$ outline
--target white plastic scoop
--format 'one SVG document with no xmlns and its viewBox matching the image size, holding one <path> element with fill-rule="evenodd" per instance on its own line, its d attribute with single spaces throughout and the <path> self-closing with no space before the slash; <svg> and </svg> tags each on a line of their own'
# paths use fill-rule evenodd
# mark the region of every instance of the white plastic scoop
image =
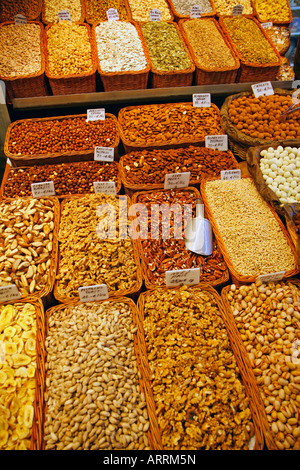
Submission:
<svg viewBox="0 0 300 470">
<path fill-rule="evenodd" d="M 210 221 L 204 218 L 204 206 L 198 198 L 196 201 L 196 218 L 192 218 L 188 220 L 185 232 L 185 245 L 187 249 L 199 255 L 208 256 L 212 254 L 213 250 L 212 228 L 211 227 Z"/>
</svg>

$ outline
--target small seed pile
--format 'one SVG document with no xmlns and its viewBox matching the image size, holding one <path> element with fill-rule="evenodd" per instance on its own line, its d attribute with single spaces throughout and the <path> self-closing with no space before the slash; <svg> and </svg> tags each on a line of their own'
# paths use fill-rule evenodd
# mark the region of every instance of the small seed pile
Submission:
<svg viewBox="0 0 300 470">
<path fill-rule="evenodd" d="M 135 330 L 130 305 L 120 302 L 115 303 L 105 302 L 98 305 L 90 303 L 64 307 L 53 313 L 49 318 L 46 342 L 46 388 L 45 397 L 46 415 L 44 440 L 46 450 L 94 450 L 103 449 L 136 450 L 149 449 L 147 434 L 149 425 L 146 402 L 139 384 L 140 373 L 138 369 L 133 340 Z"/>
<path fill-rule="evenodd" d="M 249 15 L 253 14 L 253 9 L 251 4 L 251 0 L 214 0 L 214 6 L 215 4 L 217 14 L 222 15 L 231 15 L 232 13 L 233 7 L 237 5 L 242 5 L 243 7 L 243 13 L 244 15 L 248 14 Z"/>
<path fill-rule="evenodd" d="M 95 28 L 97 47 L 100 64 L 100 69 L 104 72 L 112 72 L 135 71 L 144 70 L 147 66 L 147 60 L 144 51 L 142 42 L 134 25 L 128 22 L 120 21 L 108 21 L 101 23 Z"/>
<path fill-rule="evenodd" d="M 153 68 L 160 71 L 172 71 L 188 69 L 191 65 L 191 61 L 176 28 L 174 24 L 163 22 L 149 22 L 142 25 L 142 31 L 146 41 L 152 63 Z"/>
<path fill-rule="evenodd" d="M 172 16 L 169 9 L 168 4 L 166 0 L 127 0 L 131 11 L 132 19 L 139 22 L 144 22 L 149 20 L 150 14 L 150 9 L 158 9 L 161 13 L 161 21 L 170 21 L 172 18 Z"/>
<path fill-rule="evenodd" d="M 80 0 L 44 0 L 44 16 L 46 21 L 50 23 L 58 23 L 59 19 L 58 13 L 65 10 L 69 12 L 71 17 L 71 21 L 79 22 L 83 16 L 82 9 L 82 5 Z"/>
<path fill-rule="evenodd" d="M 112 8 L 117 10 L 118 14 L 120 20 L 129 20 L 129 13 L 126 8 L 124 0 L 102 0 L 100 3 L 99 0 L 85 0 L 86 10 L 86 15 L 88 23 L 93 24 L 99 21 L 107 21 L 107 13 L 108 9 Z"/>
<path fill-rule="evenodd" d="M 213 12 L 213 9 L 210 1 L 208 0 L 197 0 L 197 2 L 194 1 L 196 0 L 172 0 L 176 13 L 183 16 L 190 16 L 192 6 L 197 5 L 201 7 L 201 12 L 204 14 Z"/>
<path fill-rule="evenodd" d="M 26 76 L 40 72 L 42 67 L 41 48 L 41 34 L 42 34 L 40 25 L 28 23 L 24 25 L 17 25 L 13 24 L 3 25 L 0 28 L 0 75 L 3 77 L 11 77 Z"/>
</svg>

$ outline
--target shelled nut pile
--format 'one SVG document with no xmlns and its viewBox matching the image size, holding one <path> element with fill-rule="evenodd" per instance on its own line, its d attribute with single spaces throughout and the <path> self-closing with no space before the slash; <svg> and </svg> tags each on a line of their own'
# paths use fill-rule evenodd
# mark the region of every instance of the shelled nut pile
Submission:
<svg viewBox="0 0 300 470">
<path fill-rule="evenodd" d="M 3 197 L 32 196 L 31 184 L 33 183 L 53 181 L 55 189 L 56 196 L 90 193 L 94 191 L 93 183 L 100 181 L 113 181 L 117 182 L 118 178 L 118 167 L 116 162 L 105 163 L 93 161 L 88 162 L 83 162 L 68 164 L 35 165 L 27 168 L 11 168 L 4 186 Z"/>
<path fill-rule="evenodd" d="M 256 10 L 257 14 L 259 18 L 262 22 L 267 22 L 280 23 L 289 22 L 290 18 L 290 9 L 288 0 L 279 0 L 275 3 L 268 0 L 254 0 L 254 6 Z"/>
<path fill-rule="evenodd" d="M 208 205 L 229 257 L 236 271 L 246 276 L 256 276 L 270 273 L 293 270 L 295 266 L 295 256 L 281 227 L 267 204 L 257 191 L 254 181 L 250 178 L 243 178 L 235 181 L 215 180 L 206 182 L 204 190 Z"/>
<path fill-rule="evenodd" d="M 190 16 L 191 11 L 191 7 L 195 6 L 195 1 L 193 0 L 172 0 L 173 5 L 175 10 L 179 15 L 186 16 Z M 213 9 L 210 1 L 208 0 L 201 0 L 197 2 L 197 5 L 201 7 L 201 14 L 213 13 Z"/>
<path fill-rule="evenodd" d="M 83 8 L 82 4 L 80 0 L 44 0 L 44 16 L 45 20 L 49 23 L 57 23 L 59 20 L 59 13 L 63 11 L 67 11 L 70 13 L 71 21 L 74 22 L 79 22 L 84 17 Z"/>
<path fill-rule="evenodd" d="M 4 286 L 15 284 L 22 296 L 27 296 L 30 294 L 38 294 L 46 286 L 49 281 L 50 268 L 53 264 L 52 257 L 54 239 L 55 221 L 55 212 L 54 203 L 52 199 L 16 198 L 8 202 L 4 201 L 0 203 L 0 286 Z"/>
<path fill-rule="evenodd" d="M 41 38 L 42 32 L 41 25 L 32 23 L 22 25 L 8 24 L 0 26 L 0 76 L 8 78 L 35 74 L 41 71 L 42 67 L 42 43 Z"/>
<path fill-rule="evenodd" d="M 184 287 L 178 289 L 160 289 L 149 291 L 144 303 L 144 327 L 148 361 L 152 377 L 152 385 L 157 417 L 164 450 L 207 449 L 247 449 L 254 433 L 249 403 L 229 341 L 219 308 L 212 294 L 198 288 L 192 289 Z"/>
<path fill-rule="evenodd" d="M 46 340 L 46 388 L 45 397 L 46 409 L 45 432 L 45 450 L 102 450 L 106 449 L 133 450 L 149 449 L 147 434 L 149 423 L 145 398 L 139 383 L 140 373 L 138 369 L 133 340 L 135 331 L 130 306 L 121 302 L 107 302 L 99 304 L 88 303 L 75 306 L 66 306 L 52 313 L 49 319 Z"/>
<path fill-rule="evenodd" d="M 50 28 L 47 31 L 47 54 L 49 74 L 53 76 L 65 76 L 89 73 L 93 71 L 93 63 L 91 42 L 88 29 L 85 25 L 81 25 L 75 24 L 69 21 L 61 21 L 57 24 L 51 24 Z"/>
<path fill-rule="evenodd" d="M 150 9 L 156 9 L 160 11 L 161 15 L 161 21 L 172 21 L 172 15 L 171 15 L 167 1 L 163 0 L 128 0 L 128 2 L 133 20 L 139 22 L 144 22 L 149 20 L 150 14 Z"/>
<path fill-rule="evenodd" d="M 130 13 L 126 10 L 125 2 L 121 0 L 105 0 L 100 2 L 97 0 L 85 0 L 86 14 L 88 22 L 91 24 L 97 23 L 99 21 L 107 21 L 107 12 L 109 8 L 117 9 L 119 20 L 124 21 L 129 20 Z"/>
<path fill-rule="evenodd" d="M 106 72 L 139 71 L 147 68 L 147 61 L 141 39 L 135 26 L 131 23 L 123 21 L 105 21 L 107 22 L 102 22 L 95 27 L 95 31 L 98 55 L 101 71 Z"/>
<path fill-rule="evenodd" d="M 29 155 L 63 153 L 90 150 L 94 150 L 94 146 L 106 147 L 110 147 L 115 140 L 117 132 L 117 127 L 115 121 L 109 117 L 104 120 L 92 121 L 87 122 L 86 117 L 80 116 L 73 117 L 64 117 L 60 119 L 30 120 L 21 120 L 13 124 L 11 128 L 8 143 L 8 151 L 15 156 Z"/>
<path fill-rule="evenodd" d="M 243 12 L 241 12 L 245 15 L 252 15 L 253 13 L 253 9 L 250 0 L 214 0 L 214 3 L 216 8 L 217 14 L 222 15 L 231 15 L 232 11 L 235 6 L 240 5 L 243 7 Z"/>
<path fill-rule="evenodd" d="M 0 450 L 29 450 L 31 444 L 32 428 L 34 416 L 36 360 L 36 309 L 34 305 L 29 303 L 15 303 L 0 306 L 0 351 L 1 355 L 0 366 Z"/>
<path fill-rule="evenodd" d="M 300 365 L 298 356 L 300 341 L 300 287 L 292 282 L 271 283 L 263 284 L 259 281 L 249 286 L 238 286 L 232 285 L 226 296 L 250 360 L 264 404 L 268 422 L 276 445 L 280 450 L 293 449 L 300 450 L 300 428 L 299 423 L 300 401 Z"/>
<path fill-rule="evenodd" d="M 142 25 L 142 30 L 149 52 L 153 68 L 160 71 L 172 71 L 188 69 L 191 65 L 191 60 L 187 52 L 184 47 L 183 42 L 174 24 L 165 22 L 148 22 L 143 24 Z"/>
<path fill-rule="evenodd" d="M 110 294 L 119 291 L 127 291 L 134 290 L 137 282 L 137 267 L 134 255 L 132 240 L 127 237 L 127 219 L 123 225 L 119 197 L 102 194 L 90 194 L 82 197 L 66 200 L 62 206 L 59 232 L 60 254 L 57 277 L 57 292 L 65 298 L 71 299 L 78 296 L 78 288 L 89 285 L 106 284 Z M 126 233 L 122 236 L 122 231 L 126 229 Z"/>
<path fill-rule="evenodd" d="M 190 182 L 200 181 L 204 177 L 209 177 L 220 176 L 221 170 L 238 168 L 238 164 L 230 151 L 220 151 L 204 147 L 187 146 L 189 147 L 175 149 L 147 150 L 143 150 L 126 154 L 120 158 L 120 164 L 124 173 L 124 182 L 129 185 L 145 185 L 145 187 L 150 184 L 163 184 L 166 174 L 186 171 L 191 173 L 190 178 Z"/>
</svg>

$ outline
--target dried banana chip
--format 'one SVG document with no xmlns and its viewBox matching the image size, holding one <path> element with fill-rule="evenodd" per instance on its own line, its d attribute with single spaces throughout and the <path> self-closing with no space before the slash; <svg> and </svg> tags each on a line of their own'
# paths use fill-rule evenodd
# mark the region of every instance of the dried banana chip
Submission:
<svg viewBox="0 0 300 470">
<path fill-rule="evenodd" d="M 35 365 L 31 365 L 27 367 L 27 374 L 28 378 L 33 378 L 35 377 L 36 367 Z"/>
<path fill-rule="evenodd" d="M 8 421 L 2 417 L 0 417 L 0 432 L 4 430 L 7 430 L 8 428 Z"/>
<path fill-rule="evenodd" d="M 0 407 L 0 418 L 5 418 L 3 419 L 8 420 L 10 416 L 10 412 L 9 409 L 1 404 Z"/>
<path fill-rule="evenodd" d="M 5 342 L 5 354 L 10 354 L 8 355 L 16 354 L 18 350 L 17 346 L 18 345 L 13 342 Z"/>
<path fill-rule="evenodd" d="M 20 377 L 27 378 L 28 376 L 28 370 L 27 370 L 28 368 L 24 366 L 23 366 L 19 368 L 15 371 L 15 377 Z"/>
<path fill-rule="evenodd" d="M 7 374 L 2 370 L 0 370 L 0 386 L 6 383 L 7 378 Z"/>
<path fill-rule="evenodd" d="M 35 355 L 36 351 L 36 341 L 33 339 L 31 338 L 27 340 L 25 344 L 25 350 L 26 354 L 31 355 Z"/>
<path fill-rule="evenodd" d="M 19 439 L 24 439 L 28 437 L 29 437 L 30 433 L 30 429 L 27 428 L 23 425 L 18 424 L 15 430 Z"/>
<path fill-rule="evenodd" d="M 13 361 L 14 367 L 18 367 L 22 366 L 27 365 L 31 362 L 31 357 L 25 354 L 19 353 L 21 354 L 15 354 L 13 357 Z"/>
<path fill-rule="evenodd" d="M 8 431 L 6 430 L 2 430 L 4 431 L 0 431 L 0 449 L 4 447 L 4 446 L 7 442 L 8 438 Z"/>
<path fill-rule="evenodd" d="M 11 321 L 13 317 L 14 310 L 13 306 L 9 305 L 7 305 L 2 307 L 0 315 L 0 332 L 1 332 L 8 326 Z"/>
<path fill-rule="evenodd" d="M 24 407 L 24 426 L 29 429 L 31 429 L 33 421 L 34 413 L 34 409 L 32 405 L 26 404 Z"/>
<path fill-rule="evenodd" d="M 4 333 L 4 339 L 7 338 L 11 338 L 16 334 L 17 330 L 16 328 L 12 326 L 7 326 L 9 327 L 5 328 Z"/>
</svg>

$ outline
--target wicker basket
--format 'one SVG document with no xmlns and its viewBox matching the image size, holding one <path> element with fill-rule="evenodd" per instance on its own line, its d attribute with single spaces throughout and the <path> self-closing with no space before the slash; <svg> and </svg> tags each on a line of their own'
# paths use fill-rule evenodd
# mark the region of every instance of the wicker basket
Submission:
<svg viewBox="0 0 300 470">
<path fill-rule="evenodd" d="M 0 23 L 8 21 L 14 21 L 15 15 L 20 14 L 24 15 L 28 21 L 40 20 L 40 17 L 42 9 L 42 0 L 35 0 L 35 6 L 30 5 L 33 1 L 27 2 L 20 0 L 2 0 L 0 4 Z M 10 13 L 5 11 L 6 5 L 11 7 Z"/>
<path fill-rule="evenodd" d="M 98 305 L 109 302 L 111 304 L 121 303 L 128 305 L 131 309 L 134 327 L 137 327 L 137 332 L 133 334 L 133 340 L 138 369 L 140 373 L 139 378 L 140 392 L 144 394 L 147 402 L 148 414 L 150 425 L 147 435 L 149 444 L 151 450 L 161 450 L 161 444 L 159 440 L 160 435 L 157 426 L 153 396 L 148 377 L 147 378 L 148 371 L 144 369 L 144 359 L 143 355 L 145 348 L 144 340 L 139 334 L 140 328 L 138 311 L 136 305 L 131 298 L 121 297 L 117 299 L 110 299 L 99 302 L 93 302 L 93 304 Z M 49 319 L 50 317 L 54 318 L 59 311 L 74 306 L 78 305 L 81 303 L 73 301 L 63 305 L 58 305 L 49 309 L 45 313 L 45 328 L 46 330 L 45 337 L 47 337 L 49 326 Z M 43 410 L 43 423 L 42 428 L 44 431 L 45 419 L 47 412 L 47 404 Z M 43 377 L 43 388 L 45 392 L 47 391 L 46 382 L 46 375 L 44 372 Z M 45 443 L 43 439 L 42 444 L 42 449 L 45 450 Z M 44 353 L 44 360 L 46 363 L 46 353 Z"/>
<path fill-rule="evenodd" d="M 190 18 L 190 14 L 186 14 L 186 15 L 181 14 L 177 11 L 173 1 L 172 0 L 168 0 L 168 2 L 170 6 L 171 11 L 174 17 L 175 21 L 179 22 L 181 20 Z M 213 0 L 209 0 L 212 10 L 211 12 L 201 12 L 201 17 L 206 17 L 204 18 L 210 17 L 214 17 L 216 14 L 216 9 Z"/>
<path fill-rule="evenodd" d="M 14 302 L 6 302 L 0 305 L 12 305 L 29 303 L 35 307 L 36 313 L 36 358 L 35 389 L 35 396 L 33 405 L 34 409 L 34 414 L 32 426 L 32 431 L 30 441 L 30 450 L 41 450 L 42 437 L 43 401 L 44 403 L 43 394 L 43 379 L 45 366 L 44 361 L 45 333 L 45 328 L 44 307 L 42 301 L 36 298 L 28 300 L 21 299 Z"/>
<path fill-rule="evenodd" d="M 50 259 L 50 266 L 48 270 L 48 277 L 47 282 L 41 290 L 31 294 L 22 297 L 22 299 L 26 299 L 29 303 L 34 298 L 41 299 L 45 308 L 50 305 L 53 299 L 52 293 L 54 285 L 56 275 L 58 254 L 58 235 L 60 212 L 60 204 L 58 198 L 54 197 L 46 197 L 43 199 L 49 199 L 53 202 L 54 208 L 54 225 L 52 245 L 52 251 Z M 12 198 L 7 198 L 4 202 L 8 204 L 15 199 Z M 30 197 L 25 197 L 21 199 L 33 199 Z"/>
<path fill-rule="evenodd" d="M 84 93 L 92 93 L 96 92 L 96 82 L 97 60 L 96 48 L 93 39 L 91 27 L 87 23 L 82 23 L 81 26 L 87 29 L 91 46 L 92 69 L 88 72 L 80 74 L 64 75 L 59 76 L 51 74 L 49 68 L 48 51 L 47 32 L 53 25 L 51 24 L 47 25 L 44 30 L 45 54 L 46 61 L 45 62 L 45 74 L 48 79 L 53 95 L 81 94 Z"/>
<path fill-rule="evenodd" d="M 231 121 L 229 117 L 228 110 L 230 104 L 233 100 L 243 96 L 251 96 L 253 92 L 243 92 L 234 95 L 228 96 L 225 100 L 221 108 L 220 112 L 222 125 L 226 134 L 228 134 L 229 145 L 234 154 L 243 160 L 247 160 L 246 159 L 247 152 L 249 147 L 257 147 L 269 145 L 274 145 L 278 144 L 272 140 L 265 140 L 254 138 L 239 131 L 236 127 Z M 280 89 L 274 89 L 274 94 L 283 95 L 292 95 L 293 91 Z M 300 139 L 296 139 L 291 142 L 293 142 L 293 146 L 300 146 Z M 292 141 L 283 141 L 280 143 L 285 146 Z"/>
<path fill-rule="evenodd" d="M 256 2 L 257 1 L 253 0 L 251 2 L 253 10 L 254 15 L 260 23 L 268 22 L 272 22 L 275 25 L 289 25 L 293 20 L 293 16 L 290 5 L 289 0 L 286 0 L 286 6 L 288 10 L 288 15 L 286 19 L 287 20 L 281 21 L 277 20 L 271 17 L 272 13 L 266 18 L 267 17 L 262 17 L 258 12 L 256 6 Z M 270 2 L 270 7 L 272 4 L 272 2 Z"/>
<path fill-rule="evenodd" d="M 255 434 L 255 450 L 263 450 L 264 442 L 261 423 L 261 415 L 260 408 L 262 405 L 257 395 L 255 387 L 256 383 L 255 378 L 246 355 L 244 352 L 243 344 L 233 318 L 224 307 L 221 297 L 213 287 L 207 285 L 189 286 L 188 290 L 192 292 L 199 289 L 212 296 L 219 308 L 220 315 L 224 323 L 233 353 L 237 363 L 242 381 L 247 395 L 250 399 L 249 406 L 251 412 Z M 147 291 L 140 295 L 137 303 L 138 313 L 138 320 L 139 328 L 138 333 L 140 348 L 142 352 L 141 356 L 144 362 L 144 367 L 148 377 L 148 380 L 151 384 L 151 373 L 150 369 L 143 325 L 145 315 L 145 304 L 148 298 L 153 292 Z M 155 416 L 155 427 L 159 433 L 156 440 L 161 441 L 160 430 L 156 415 Z M 160 287 L 155 290 L 161 292 L 167 292 L 171 290 L 165 287 Z M 174 292 L 180 288 L 175 287 L 171 289 Z"/>
<path fill-rule="evenodd" d="M 40 165 L 51 163 L 68 163 L 94 160 L 94 147 L 89 150 L 77 151 L 56 152 L 44 154 L 29 155 L 31 154 L 18 155 L 11 153 L 9 150 L 10 135 L 13 128 L 25 120 L 17 120 L 9 125 L 5 136 L 4 149 L 5 156 L 10 159 L 12 166 L 17 167 L 23 166 Z M 117 119 L 113 114 L 105 113 L 105 119 L 110 119 L 116 124 L 116 133 L 114 141 L 111 143 L 110 147 L 114 149 L 114 157 L 118 156 L 118 148 L 120 140 L 118 129 L 118 123 Z M 82 117 L 86 118 L 86 114 L 80 114 L 78 115 L 73 115 L 39 118 L 26 119 L 25 122 L 46 121 L 50 121 L 57 120 L 61 121 L 67 119 Z"/>
<path fill-rule="evenodd" d="M 284 216 L 287 229 L 288 232 L 296 249 L 298 262 L 298 269 L 300 270 L 300 232 L 295 223 L 295 217 L 298 216 L 299 218 L 300 208 L 300 203 L 296 203 L 294 204 L 285 204 L 284 207 Z"/>
<path fill-rule="evenodd" d="M 41 67 L 39 71 L 35 73 L 28 75 L 19 75 L 15 77 L 8 77 L 0 75 L 0 80 L 3 80 L 5 84 L 9 102 L 10 102 L 15 98 L 22 98 L 42 96 L 46 96 L 50 94 L 48 90 L 47 84 L 45 78 L 45 54 L 43 38 L 44 30 L 42 23 L 35 21 L 28 21 L 27 24 L 35 24 L 40 26 L 40 40 L 41 62 Z M 4 28 L 9 25 L 13 25 L 15 22 L 4 22 L 0 24 L 0 28 Z"/>
<path fill-rule="evenodd" d="M 207 218 L 210 220 L 214 234 L 224 258 L 225 261 L 231 275 L 232 281 L 238 285 L 241 284 L 248 284 L 252 283 L 256 281 L 258 276 L 244 275 L 237 271 L 234 266 L 229 255 L 225 244 L 219 231 L 218 226 L 208 202 L 206 194 L 206 183 L 209 181 L 217 180 L 217 178 L 203 179 L 200 185 L 200 191 L 201 195 L 207 214 Z M 295 276 L 298 272 L 297 261 L 297 254 L 294 246 L 285 227 L 280 218 L 273 208 L 267 203 L 270 211 L 273 215 L 287 242 L 293 253 L 295 260 L 295 264 L 294 268 L 289 270 L 284 273 L 284 278 Z M 252 180 L 252 176 L 242 176 L 242 178 L 248 178 Z"/>
<path fill-rule="evenodd" d="M 275 443 L 267 417 L 263 400 L 250 361 L 248 357 L 248 352 L 246 349 L 242 339 L 240 337 L 239 342 L 239 347 L 244 361 L 247 362 L 247 366 L 248 372 L 251 377 L 251 382 L 253 393 L 255 396 L 255 400 L 259 416 L 258 420 L 260 424 L 260 429 L 262 433 L 264 438 L 265 444 L 268 450 L 279 450 Z M 236 321 L 232 313 L 230 304 L 227 299 L 227 295 L 229 290 L 230 290 L 230 286 L 227 286 L 222 289 L 221 296 L 226 314 L 226 315 L 230 321 L 230 330 L 236 330 L 239 337 L 241 336 L 236 325 Z M 293 278 L 288 280 L 288 281 L 300 287 L 300 280 Z"/>
<path fill-rule="evenodd" d="M 114 298 L 124 296 L 128 296 L 134 299 L 137 297 L 141 289 L 143 282 L 138 249 L 134 239 L 132 241 L 133 255 L 136 268 L 136 279 L 134 285 L 129 289 L 110 291 L 108 288 L 108 293 L 110 298 Z M 54 296 L 57 301 L 63 303 L 67 303 L 73 301 L 79 300 L 79 292 L 74 297 L 70 297 L 60 292 L 59 285 L 59 280 L 60 279 L 56 278 L 53 291 Z M 64 206 L 69 200 L 82 198 L 85 195 L 77 195 L 65 197 L 62 201 L 60 205 L 60 217 L 61 217 Z M 57 277 L 59 273 L 61 257 L 61 253 L 58 247 Z M 128 198 L 128 208 L 130 203 Z"/>
<path fill-rule="evenodd" d="M 276 48 L 271 41 L 265 31 L 257 20 L 257 19 L 249 15 L 242 15 L 250 21 L 254 22 L 257 26 L 258 30 L 260 30 L 265 39 L 266 43 L 268 43 L 272 49 L 277 58 L 277 61 L 271 64 L 267 64 L 251 63 L 245 60 L 242 56 L 237 47 L 233 41 L 225 25 L 224 20 L 225 17 L 219 17 L 219 24 L 221 28 L 227 35 L 231 48 L 236 54 L 240 62 L 240 67 L 238 72 L 236 81 L 240 83 L 244 83 L 264 81 L 275 81 L 278 72 L 281 64 L 281 57 Z M 228 18 L 233 17 L 231 16 L 227 16 Z"/>
<path fill-rule="evenodd" d="M 97 60 L 97 69 L 104 87 L 104 92 L 111 91 L 117 91 L 139 89 L 146 89 L 148 84 L 148 80 L 150 69 L 150 59 L 148 51 L 139 24 L 132 21 L 125 22 L 130 23 L 135 27 L 139 37 L 142 43 L 144 53 L 147 63 L 145 68 L 141 70 L 137 71 L 128 71 L 108 72 L 104 72 L 101 68 L 98 53 L 96 38 L 96 28 L 100 23 L 94 24 L 92 28 L 93 34 L 93 40 L 96 48 Z"/>
<path fill-rule="evenodd" d="M 106 3 L 105 7 L 109 8 L 113 8 L 117 9 L 116 7 L 116 3 L 118 4 L 122 4 L 124 8 L 124 17 L 118 12 L 120 20 L 127 21 L 131 21 L 132 19 L 131 11 L 128 4 L 128 0 L 119 0 L 118 2 L 114 2 L 113 4 L 110 4 L 109 1 Z M 93 25 L 102 21 L 106 21 L 108 19 L 105 17 L 101 17 L 100 13 L 96 16 L 91 15 L 89 11 L 89 4 L 90 0 L 84 0 L 85 2 L 85 18 L 86 22 L 92 26 Z M 100 8 L 102 2 L 98 2 Z"/>
<path fill-rule="evenodd" d="M 195 67 L 194 63 L 189 50 L 183 38 L 183 36 L 177 24 L 172 22 L 159 22 L 161 23 L 165 23 L 173 26 L 177 33 L 180 41 L 190 61 L 190 65 L 188 68 L 174 71 L 162 71 L 155 68 L 151 59 L 151 55 L 145 38 L 145 43 L 148 50 L 149 57 L 150 63 L 150 88 L 167 88 L 172 87 L 191 86 L 193 82 Z M 143 29 L 142 32 L 143 35 Z"/>
<path fill-rule="evenodd" d="M 224 286 L 229 279 L 229 273 L 215 239 L 213 239 L 214 248 L 213 255 L 205 257 L 191 253 L 191 259 L 194 258 L 197 260 L 197 267 L 201 267 L 205 266 L 206 260 L 211 258 L 216 260 L 215 256 L 219 255 L 219 260 L 215 270 L 221 271 L 218 278 L 211 280 L 200 280 L 201 285 L 208 284 L 212 286 Z M 161 286 L 162 284 L 149 276 L 149 264 L 145 257 L 145 253 L 143 248 L 141 239 L 136 239 L 141 265 L 142 275 L 144 282 L 146 288 L 150 290 Z M 149 194 L 153 194 L 148 191 L 140 191 L 142 192 L 137 192 L 133 195 L 131 200 L 133 205 L 139 203 L 139 197 L 145 195 Z M 183 192 L 190 192 L 194 193 L 195 203 L 196 199 L 200 197 L 200 193 L 196 188 L 192 187 L 184 188 L 178 189 L 178 191 Z M 219 265 L 220 259 L 223 263 L 222 270 Z M 161 190 L 158 192 L 168 192 L 168 190 Z M 211 272 L 211 277 L 215 276 L 214 272 Z M 165 269 L 166 272 L 168 269 Z"/>
<path fill-rule="evenodd" d="M 178 139 L 170 137 L 163 140 L 158 139 L 154 142 L 150 142 L 146 140 L 136 143 L 126 138 L 124 132 L 123 127 L 125 124 L 125 119 L 124 114 L 128 111 L 135 109 L 137 106 L 131 106 L 120 109 L 118 116 L 119 130 L 121 139 L 124 147 L 125 153 L 128 153 L 132 151 L 143 149 L 159 149 L 163 148 L 166 149 L 182 147 L 186 147 L 191 145 L 204 146 L 205 138 L 198 138 L 193 135 L 188 139 Z M 178 108 L 186 106 L 192 106 L 192 103 L 167 103 L 159 104 L 141 105 L 140 108 L 156 109 L 157 110 L 166 108 L 167 109 Z M 212 103 L 211 106 L 213 116 L 209 119 L 214 119 L 216 123 L 220 123 L 220 113 L 219 109 L 216 105 Z M 222 124 L 220 124 L 220 135 L 223 131 Z M 137 127 L 137 135 L 138 133 L 138 125 Z"/>
<path fill-rule="evenodd" d="M 128 175 L 124 167 L 124 156 L 121 156 L 119 162 L 119 167 L 120 177 L 126 193 L 130 198 L 135 192 L 142 191 L 146 191 L 162 189 L 164 188 L 164 181 L 165 173 L 161 173 L 161 182 L 157 183 L 153 183 L 150 178 L 150 174 L 148 181 L 140 184 L 133 183 L 130 179 L 130 175 Z M 239 165 L 232 152 L 229 149 L 227 152 L 223 152 L 227 155 L 228 161 L 228 165 L 222 169 L 238 169 Z M 200 183 L 202 177 L 202 173 L 199 169 L 199 177 L 194 179 L 192 176 L 188 185 L 198 187 Z M 133 163 L 134 161 L 134 157 L 138 157 L 140 154 L 140 152 L 132 152 L 125 156 L 129 157 L 133 156 Z M 193 153 L 192 152 L 196 147 L 191 146 L 186 148 L 191 150 L 191 158 L 194 159 Z M 189 167 L 184 171 L 189 171 Z M 205 173 L 205 168 L 202 172 Z M 153 164 L 153 171 L 154 169 L 154 162 Z M 164 158 L 162 153 L 161 157 Z M 0 191 L 0 197 L 1 195 L 1 189 Z M 143 171 L 143 168 L 140 169 Z"/>
<path fill-rule="evenodd" d="M 200 64 L 194 51 L 192 46 L 189 41 L 188 36 L 184 28 L 184 24 L 190 19 L 180 20 L 179 24 L 181 32 L 188 47 L 192 58 L 196 66 L 195 83 L 197 85 L 205 85 L 235 83 L 238 72 L 240 66 L 240 62 L 235 51 L 233 50 L 229 41 L 228 36 L 220 27 L 218 22 L 213 18 L 201 18 L 196 21 L 211 21 L 222 36 L 225 44 L 230 50 L 235 62 L 234 67 L 228 67 L 223 69 L 217 68 L 207 68 Z M 202 46 L 205 47 L 205 44 Z"/>
<path fill-rule="evenodd" d="M 43 0 L 42 5 L 42 13 L 41 15 L 43 24 L 46 25 L 47 25 L 60 22 L 59 21 L 58 14 L 60 11 L 61 10 L 57 10 L 57 20 L 53 22 L 54 21 L 47 20 L 47 14 L 46 9 L 45 0 Z M 84 23 L 86 14 L 85 13 L 85 0 L 79 0 L 81 7 L 81 13 L 80 18 L 75 22 L 78 23 Z M 71 20 L 73 23 L 72 19 L 71 17 Z M 59 4 L 58 7 L 59 9 Z"/>
<path fill-rule="evenodd" d="M 6 198 L 5 193 L 7 182 L 10 176 L 11 170 L 11 166 L 8 164 L 6 164 L 0 188 L 0 200 Z M 115 182 L 116 184 L 116 189 L 117 195 L 120 191 L 122 186 L 121 178 L 119 172 L 119 164 L 116 162 L 110 162 L 110 165 L 115 165 L 117 173 L 117 178 Z M 65 170 L 68 171 L 68 168 L 71 166 L 84 169 L 82 162 L 77 162 L 75 163 L 70 163 L 64 164 Z M 70 195 L 58 194 L 56 192 L 56 195 L 60 200 L 65 198 Z M 31 167 L 27 167 L 18 167 L 19 170 L 30 170 Z M 74 192 L 74 196 L 80 195 L 80 193 L 76 194 Z M 101 165 L 101 162 L 98 162 L 99 166 Z M 106 179 L 102 181 L 107 181 Z M 18 195 L 16 193 L 15 197 Z M 87 192 L 86 194 L 91 193 Z"/>
</svg>

